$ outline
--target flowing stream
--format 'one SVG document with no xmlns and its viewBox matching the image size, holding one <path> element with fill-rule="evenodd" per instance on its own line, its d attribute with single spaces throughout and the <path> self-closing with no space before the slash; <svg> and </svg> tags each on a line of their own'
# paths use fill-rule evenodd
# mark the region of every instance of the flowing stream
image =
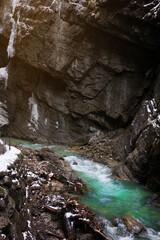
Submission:
<svg viewBox="0 0 160 240">
<path fill-rule="evenodd" d="M 114 240 L 129 240 L 133 239 L 154 240 L 160 240 L 160 208 L 152 206 L 147 204 L 147 201 L 153 193 L 145 189 L 143 186 L 113 179 L 111 175 L 111 169 L 104 165 L 87 160 L 79 156 L 70 150 L 66 147 L 53 145 L 48 147 L 52 148 L 57 155 L 64 157 L 65 161 L 69 163 L 74 170 L 78 175 L 81 180 L 91 189 L 88 194 L 82 197 L 81 201 L 86 205 L 102 219 L 105 224 L 105 228 L 106 234 L 110 235 Z M 111 227 L 108 222 L 112 222 L 115 217 L 121 217 L 125 215 L 129 216 L 139 221 L 147 227 L 147 231 L 144 235 L 135 237 L 131 234 L 128 234 L 123 224 L 120 224 L 116 227 Z M 37 144 L 33 144 L 29 142 L 21 140 L 12 139 L 12 143 L 18 145 L 36 150 L 40 150 L 45 145 Z"/>
</svg>

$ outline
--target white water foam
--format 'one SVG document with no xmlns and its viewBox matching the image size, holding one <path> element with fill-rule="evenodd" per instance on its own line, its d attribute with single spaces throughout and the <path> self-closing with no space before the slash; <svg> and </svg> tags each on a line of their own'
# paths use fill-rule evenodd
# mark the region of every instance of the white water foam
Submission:
<svg viewBox="0 0 160 240">
<path fill-rule="evenodd" d="M 64 157 L 65 161 L 69 163 L 71 165 L 72 169 L 78 172 L 84 172 L 89 178 L 96 179 L 102 183 L 106 186 L 106 183 L 109 188 L 114 188 L 111 177 L 111 169 L 106 166 L 102 164 L 96 163 L 92 161 L 83 159 L 79 157 L 73 156 L 66 156 L 68 157 Z M 104 231 L 109 238 L 109 236 L 114 240 L 137 240 L 139 239 L 132 234 L 131 234 L 127 231 L 125 225 L 121 223 L 116 227 L 111 226 L 111 224 L 105 219 L 102 218 L 105 225 L 105 229 Z M 160 232 L 157 232 L 152 229 L 148 228 L 146 233 L 145 233 L 140 237 L 145 240 L 160 240 Z"/>
<path fill-rule="evenodd" d="M 66 162 L 68 162 L 71 166 L 73 170 L 80 172 L 85 172 L 89 177 L 94 178 L 96 177 L 100 182 L 105 182 L 111 181 L 111 178 L 108 177 L 111 175 L 111 169 L 106 166 L 105 166 L 102 164 L 93 162 L 93 161 L 82 159 L 75 156 L 68 156 L 64 158 Z M 77 165 L 73 163 L 76 162 L 77 164 Z"/>
</svg>

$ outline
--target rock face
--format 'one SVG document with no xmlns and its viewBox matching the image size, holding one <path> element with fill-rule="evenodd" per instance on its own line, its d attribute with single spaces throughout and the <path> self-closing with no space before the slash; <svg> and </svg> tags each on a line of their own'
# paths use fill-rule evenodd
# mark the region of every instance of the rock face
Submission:
<svg viewBox="0 0 160 240">
<path fill-rule="evenodd" d="M 0 63 L 0 89 L 3 105 L 6 101 L 7 110 L 3 108 L 8 118 L 5 125 L 9 124 L 10 131 L 13 136 L 34 139 L 46 139 L 55 142 L 85 144 L 93 136 L 102 134 L 104 139 L 109 139 L 109 146 L 113 146 L 112 153 L 125 162 L 115 171 L 118 176 L 136 181 L 147 182 L 149 172 L 148 157 L 154 141 L 159 135 L 158 117 L 159 107 L 159 79 L 158 75 L 159 43 L 159 2 L 123 0 L 116 1 L 96 0 L 71 1 L 61 0 L 54 1 L 50 0 L 24 0 L 10 1 L 2 0 L 0 4 L 0 46 L 1 50 Z M 8 75 L 2 76 L 2 70 L 5 66 Z M 114 135 L 117 131 L 118 136 Z"/>
</svg>

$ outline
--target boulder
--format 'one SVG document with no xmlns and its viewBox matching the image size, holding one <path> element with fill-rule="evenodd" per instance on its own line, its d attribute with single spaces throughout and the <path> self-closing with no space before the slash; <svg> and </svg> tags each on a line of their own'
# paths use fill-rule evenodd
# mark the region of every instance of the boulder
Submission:
<svg viewBox="0 0 160 240">
<path fill-rule="evenodd" d="M 141 233 L 142 232 L 146 231 L 146 228 L 140 223 L 136 220 L 128 216 L 123 216 L 123 222 L 129 232 L 133 234 L 137 234 L 136 235 Z"/>
</svg>

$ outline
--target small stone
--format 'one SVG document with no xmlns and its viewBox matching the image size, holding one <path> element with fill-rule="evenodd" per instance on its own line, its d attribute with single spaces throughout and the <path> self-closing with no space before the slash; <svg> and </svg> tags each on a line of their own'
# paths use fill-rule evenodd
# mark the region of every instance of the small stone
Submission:
<svg viewBox="0 0 160 240">
<path fill-rule="evenodd" d="M 3 180 L 4 185 L 8 187 L 10 187 L 12 183 L 11 178 L 9 176 L 5 176 Z"/>
<path fill-rule="evenodd" d="M 6 208 L 5 204 L 4 199 L 0 199 L 0 211 L 5 209 Z"/>
<path fill-rule="evenodd" d="M 16 205 L 14 200 L 10 197 L 8 199 L 7 210 L 9 218 L 12 217 L 13 213 L 14 215 L 15 207 Z"/>
<path fill-rule="evenodd" d="M 10 224 L 9 218 L 5 216 L 1 215 L 3 216 L 0 216 L 0 230 L 3 230 L 8 228 Z"/>
<path fill-rule="evenodd" d="M 8 190 L 6 188 L 0 187 L 0 198 L 6 198 L 8 195 Z"/>
<path fill-rule="evenodd" d="M 53 179 L 54 177 L 54 173 L 50 173 L 49 176 L 50 179 Z"/>
<path fill-rule="evenodd" d="M 79 164 L 75 161 L 71 164 L 73 165 L 77 165 Z"/>
<path fill-rule="evenodd" d="M 0 174 L 0 178 L 3 178 L 6 174 L 6 172 L 1 171 Z"/>
<path fill-rule="evenodd" d="M 114 217 L 113 224 L 114 226 L 118 226 L 118 225 L 121 221 L 121 219 L 117 217 L 115 219 Z"/>
</svg>

